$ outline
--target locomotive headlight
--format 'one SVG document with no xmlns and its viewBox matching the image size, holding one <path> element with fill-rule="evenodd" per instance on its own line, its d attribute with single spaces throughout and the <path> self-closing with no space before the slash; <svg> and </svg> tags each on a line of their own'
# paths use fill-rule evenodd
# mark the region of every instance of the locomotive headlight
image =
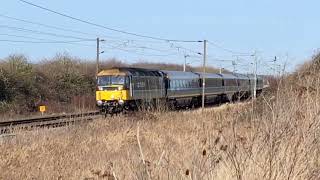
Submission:
<svg viewBox="0 0 320 180">
<path fill-rule="evenodd" d="M 100 100 L 98 100 L 97 103 L 98 106 L 100 106 L 104 103 Z"/>
<path fill-rule="evenodd" d="M 123 86 L 119 86 L 118 89 L 119 90 L 123 90 Z"/>
<path fill-rule="evenodd" d="M 119 105 L 123 105 L 124 103 L 125 102 L 121 99 L 118 101 Z"/>
</svg>

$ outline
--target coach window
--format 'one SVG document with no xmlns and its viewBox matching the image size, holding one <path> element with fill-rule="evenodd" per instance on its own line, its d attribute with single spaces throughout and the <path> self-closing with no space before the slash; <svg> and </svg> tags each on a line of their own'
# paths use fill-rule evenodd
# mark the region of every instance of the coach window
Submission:
<svg viewBox="0 0 320 180">
<path fill-rule="evenodd" d="M 218 79 L 213 79 L 212 81 L 212 85 L 213 87 L 217 87 L 218 85 Z"/>
<path fill-rule="evenodd" d="M 217 86 L 217 82 L 216 79 L 211 79 L 210 87 L 211 86 L 212 87 L 216 87 Z"/>
<path fill-rule="evenodd" d="M 173 80 L 175 81 L 174 85 L 175 83 L 175 88 L 173 89 L 178 90 L 179 86 L 179 81 L 177 80 Z"/>
<path fill-rule="evenodd" d="M 155 85 L 155 81 L 153 81 L 153 80 L 148 78 L 149 88 L 151 90 L 152 90 L 156 89 Z"/>
<path fill-rule="evenodd" d="M 186 89 L 187 87 L 187 80 L 183 80 L 183 89 Z"/>
<path fill-rule="evenodd" d="M 188 89 L 191 88 L 191 80 L 187 80 L 187 87 Z"/>
<path fill-rule="evenodd" d="M 174 90 L 175 88 L 175 80 L 170 80 L 170 89 Z"/>
<path fill-rule="evenodd" d="M 199 87 L 198 80 L 193 80 L 193 87 Z"/>
</svg>

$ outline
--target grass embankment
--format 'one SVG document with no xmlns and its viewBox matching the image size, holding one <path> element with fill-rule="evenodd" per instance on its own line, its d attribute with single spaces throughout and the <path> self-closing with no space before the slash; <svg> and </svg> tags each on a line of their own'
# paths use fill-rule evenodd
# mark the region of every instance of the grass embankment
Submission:
<svg viewBox="0 0 320 180">
<path fill-rule="evenodd" d="M 101 178 L 118 179 L 244 179 L 320 179 L 320 160 L 319 156 L 320 146 L 319 136 L 320 132 L 319 104 L 320 98 L 319 94 L 320 76 L 317 71 L 320 58 L 315 57 L 311 65 L 305 65 L 297 73 L 280 79 L 270 94 L 259 97 L 258 101 L 231 105 L 223 105 L 222 107 L 206 109 L 202 114 L 201 110 L 182 112 L 150 113 L 139 117 L 129 117 L 125 118 L 115 117 L 109 120 L 101 120 L 90 124 L 52 130 L 40 130 L 36 132 L 21 132 L 10 140 L 4 140 L 0 146 L 0 179 L 97 179 Z"/>
</svg>

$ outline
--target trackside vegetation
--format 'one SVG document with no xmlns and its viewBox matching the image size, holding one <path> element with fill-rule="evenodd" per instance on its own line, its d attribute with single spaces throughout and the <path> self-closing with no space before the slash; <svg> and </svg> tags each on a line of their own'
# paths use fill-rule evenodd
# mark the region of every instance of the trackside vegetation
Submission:
<svg viewBox="0 0 320 180">
<path fill-rule="evenodd" d="M 48 112 L 72 112 L 80 110 L 91 109 L 95 108 L 95 103 L 94 99 L 95 91 L 95 60 L 90 60 L 82 59 L 65 54 L 58 54 L 50 59 L 33 60 L 22 54 L 14 54 L 0 60 L 0 113 L 13 114 L 23 114 L 27 115 L 33 112 L 38 112 L 38 105 L 48 105 Z M 127 64 L 115 59 L 110 59 L 106 60 L 102 60 L 101 69 L 115 67 L 121 67 L 126 66 L 148 68 L 170 70 L 182 70 L 182 65 L 172 64 L 150 63 L 142 61 L 132 64 Z M 200 68 L 187 66 L 187 70 L 195 71 L 200 70 Z M 208 68 L 208 72 L 217 72 L 216 68 Z"/>
<path fill-rule="evenodd" d="M 60 128 L 54 130 L 40 129 L 36 131 L 16 131 L 14 136 L 10 136 L 0 139 L 0 179 L 137 179 L 195 179 L 252 180 L 260 179 L 273 180 L 282 180 L 301 179 L 316 180 L 320 178 L 320 143 L 319 139 L 320 131 L 320 55 L 315 55 L 312 60 L 299 67 L 296 72 L 282 76 L 270 83 L 271 87 L 255 100 L 239 103 L 227 104 L 217 107 L 201 110 L 158 112 L 143 112 L 130 116 L 116 116 L 79 125 Z"/>
</svg>

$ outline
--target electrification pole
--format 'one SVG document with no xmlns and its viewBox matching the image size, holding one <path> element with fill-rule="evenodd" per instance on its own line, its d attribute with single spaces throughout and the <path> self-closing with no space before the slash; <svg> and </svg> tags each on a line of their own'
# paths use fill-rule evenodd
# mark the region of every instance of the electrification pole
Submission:
<svg viewBox="0 0 320 180">
<path fill-rule="evenodd" d="M 236 62 L 234 61 L 232 61 L 233 69 L 233 75 L 235 73 L 236 69 Z"/>
<path fill-rule="evenodd" d="M 206 78 L 205 79 L 206 68 L 206 64 L 207 48 L 206 50 L 207 46 L 206 48 L 207 44 L 207 40 L 204 40 L 204 45 L 203 60 L 203 68 L 202 83 L 202 110 L 204 110 L 205 98 L 205 84 L 206 86 L 205 82 Z"/>
<path fill-rule="evenodd" d="M 99 60 L 100 54 L 104 53 L 104 51 L 100 52 L 100 42 L 104 42 L 106 40 L 97 38 L 97 42 L 96 57 L 96 76 L 99 72 L 100 68 L 100 64 Z"/>
<path fill-rule="evenodd" d="M 274 61 L 274 75 L 276 78 L 276 66 L 277 56 L 275 56 Z"/>
<path fill-rule="evenodd" d="M 100 40 L 101 39 L 97 38 L 97 47 L 96 54 L 97 52 L 96 57 L 96 76 L 99 72 L 99 63 L 100 49 Z"/>
<path fill-rule="evenodd" d="M 257 53 L 255 50 L 253 57 L 254 55 L 254 80 L 253 95 L 253 99 L 256 99 L 257 83 Z"/>
<path fill-rule="evenodd" d="M 183 72 L 186 72 L 186 62 L 187 64 L 186 60 L 187 62 L 187 57 L 189 57 L 189 55 L 184 55 L 184 59 Z"/>
</svg>

